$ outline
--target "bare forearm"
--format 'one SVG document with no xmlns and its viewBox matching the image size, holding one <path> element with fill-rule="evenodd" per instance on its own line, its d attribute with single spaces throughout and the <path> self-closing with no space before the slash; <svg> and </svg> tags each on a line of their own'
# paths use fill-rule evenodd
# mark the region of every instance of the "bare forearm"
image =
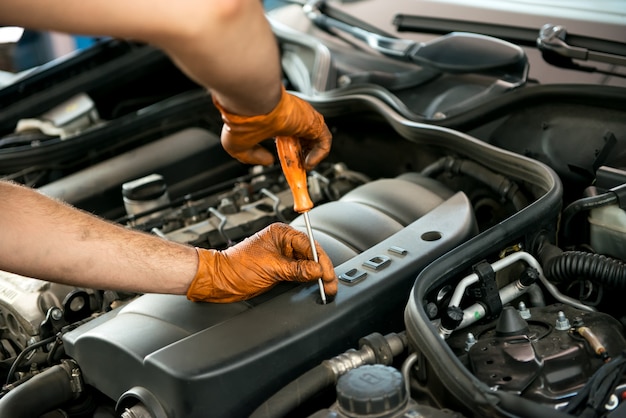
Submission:
<svg viewBox="0 0 626 418">
<path fill-rule="evenodd" d="M 268 113 L 277 103 L 280 95 L 280 66 L 278 49 L 260 0 L 190 0 L 174 2 L 166 0 L 91 0 L 86 2 L 78 0 L 3 0 L 0 4 L 0 24 L 18 25 L 36 29 L 51 30 L 90 35 L 104 35 L 143 41 L 164 49 L 189 76 L 212 91 L 222 105 L 233 113 L 251 115 Z"/>
<path fill-rule="evenodd" d="M 85 287 L 156 293 L 185 294 L 197 268 L 197 255 L 194 248 L 174 243 L 146 234 L 124 228 L 48 198 L 28 188 L 0 181 L 0 245 L 3 250 L 0 256 L 0 269 L 27 276 Z"/>
</svg>

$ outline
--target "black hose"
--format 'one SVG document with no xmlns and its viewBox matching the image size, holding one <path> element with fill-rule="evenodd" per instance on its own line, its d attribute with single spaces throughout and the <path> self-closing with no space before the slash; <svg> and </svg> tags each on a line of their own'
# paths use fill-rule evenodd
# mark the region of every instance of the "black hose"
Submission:
<svg viewBox="0 0 626 418">
<path fill-rule="evenodd" d="M 335 384 L 335 374 L 332 369 L 324 364 L 321 364 L 308 371 L 284 387 L 261 405 L 252 413 L 251 418 L 276 418 L 285 416 L 314 395 Z"/>
<path fill-rule="evenodd" d="M 537 252 L 540 262 L 543 267 L 544 273 L 549 280 L 557 282 L 574 280 L 582 276 L 587 279 L 593 280 L 612 288 L 622 290 L 626 287 L 626 264 L 618 260 L 603 255 L 578 251 L 564 251 L 548 241 L 547 236 L 539 237 L 540 240 Z"/>
<path fill-rule="evenodd" d="M 72 362 L 65 362 L 59 365 L 56 365 L 36 375 L 9 392 L 0 400 L 0 417 L 23 418 L 27 418 L 38 417 L 57 408 L 70 400 L 75 399 L 78 394 L 73 389 L 72 372 L 77 366 Z"/>
<path fill-rule="evenodd" d="M 337 382 L 338 377 L 348 369 L 358 368 L 352 360 L 359 359 L 362 364 L 377 363 L 390 365 L 394 357 L 404 351 L 407 345 L 406 331 L 398 333 L 390 333 L 384 336 L 376 332 L 359 339 L 360 350 L 352 350 L 334 358 L 323 362 L 291 382 L 257 408 L 252 414 L 251 418 L 275 418 L 283 417 L 291 413 L 305 402 Z M 342 365 L 338 370 L 338 363 Z"/>
<path fill-rule="evenodd" d="M 461 160 L 458 164 L 458 172 L 469 176 L 489 186 L 495 192 L 505 199 L 509 199 L 517 211 L 521 210 L 528 205 L 527 199 L 523 195 L 517 185 L 504 176 L 496 173 L 475 162 L 468 160 Z"/>
<path fill-rule="evenodd" d="M 566 239 L 571 237 L 570 225 L 574 217 L 579 213 L 583 211 L 587 211 L 592 209 L 614 204 L 618 202 L 618 198 L 616 194 L 612 192 L 605 193 L 588 197 L 582 198 L 569 204 L 563 211 L 562 215 L 561 228 L 563 232 L 563 235 Z"/>
<path fill-rule="evenodd" d="M 528 201 L 519 188 L 516 183 L 511 181 L 503 175 L 495 173 L 487 168 L 470 160 L 465 160 L 447 156 L 440 159 L 422 170 L 420 174 L 433 178 L 443 172 L 449 172 L 455 174 L 464 174 L 484 184 L 503 198 L 509 200 L 514 205 L 515 209 L 519 211 L 528 205 Z"/>
<path fill-rule="evenodd" d="M 547 277 L 559 281 L 568 281 L 573 280 L 581 276 L 585 278 L 599 282 L 613 289 L 624 290 L 626 287 L 626 264 L 618 260 L 607 257 L 603 255 L 578 251 L 568 251 L 552 259 L 545 268 Z"/>
</svg>

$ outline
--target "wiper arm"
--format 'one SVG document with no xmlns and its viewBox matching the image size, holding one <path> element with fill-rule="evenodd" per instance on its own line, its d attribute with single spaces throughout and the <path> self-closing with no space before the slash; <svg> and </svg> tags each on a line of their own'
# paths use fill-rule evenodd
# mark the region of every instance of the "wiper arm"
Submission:
<svg viewBox="0 0 626 418">
<path fill-rule="evenodd" d="M 364 29 L 342 22 L 341 20 L 335 19 L 324 14 L 321 9 L 323 1 L 316 0 L 307 2 L 303 8 L 306 15 L 309 19 L 320 27 L 327 30 L 336 29 L 351 35 L 356 38 L 367 43 L 367 45 L 377 51 L 389 56 L 400 57 L 407 57 L 412 49 L 416 46 L 416 42 L 409 40 L 380 35 Z"/>
<path fill-rule="evenodd" d="M 568 35 L 565 27 L 560 25 L 546 24 L 540 30 L 539 35 L 536 41 L 537 46 L 542 52 L 543 58 L 549 63 L 558 67 L 593 73 L 594 72 L 621 77 L 626 77 L 626 75 L 610 70 L 602 70 L 595 67 L 580 65 L 573 60 L 585 61 L 591 61 L 609 64 L 613 66 L 622 66 L 626 65 L 626 56 L 617 54 L 610 53 L 572 45 L 566 42 Z"/>
<path fill-rule="evenodd" d="M 307 17 L 318 26 L 326 30 L 337 30 L 364 42 L 371 48 L 385 55 L 406 60 L 443 71 L 454 73 L 469 73 L 499 71 L 520 82 L 525 80 L 527 68 L 527 60 L 523 49 L 516 45 L 499 39 L 479 34 L 454 32 L 423 43 L 405 39 L 382 35 L 342 21 L 329 16 L 323 13 L 322 9 L 325 5 L 323 0 L 313 0 L 306 3 L 303 8 Z"/>
</svg>

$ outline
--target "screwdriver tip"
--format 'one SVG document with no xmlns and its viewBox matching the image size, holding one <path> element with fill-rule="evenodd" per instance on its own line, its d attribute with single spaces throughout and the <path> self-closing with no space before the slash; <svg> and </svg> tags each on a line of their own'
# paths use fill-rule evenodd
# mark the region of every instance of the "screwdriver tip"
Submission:
<svg viewBox="0 0 626 418">
<path fill-rule="evenodd" d="M 321 277 L 318 281 L 320 292 L 320 293 L 322 304 L 326 304 L 327 302 L 327 300 L 323 285 L 323 283 Z"/>
</svg>

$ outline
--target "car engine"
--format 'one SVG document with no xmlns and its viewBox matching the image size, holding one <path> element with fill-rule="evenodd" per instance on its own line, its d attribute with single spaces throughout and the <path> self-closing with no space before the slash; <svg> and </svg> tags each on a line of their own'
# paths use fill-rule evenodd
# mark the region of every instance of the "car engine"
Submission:
<svg viewBox="0 0 626 418">
<path fill-rule="evenodd" d="M 228 304 L 192 303 L 183 296 L 127 293 L 112 289 L 83 289 L 0 271 L 0 375 L 5 381 L 0 394 L 0 417 L 121 417 L 125 418 L 264 417 L 619 417 L 626 412 L 626 312 L 621 303 L 626 277 L 626 91 L 623 79 L 602 85 L 583 80 L 572 84 L 542 83 L 534 68 L 552 64 L 536 54 L 546 28 L 534 30 L 532 41 L 502 39 L 489 33 L 429 35 L 415 61 L 398 60 L 396 47 L 425 29 L 400 38 L 365 21 L 359 2 L 342 6 L 316 1 L 278 8 L 267 15 L 281 47 L 285 87 L 321 111 L 334 137 L 330 156 L 307 175 L 314 237 L 330 256 L 340 282 L 337 297 L 322 305 L 315 284 L 282 283 L 250 300 Z M 0 175 L 109 220 L 169 240 L 203 248 L 226 249 L 273 223 L 282 222 L 306 232 L 304 218 L 293 210 L 293 197 L 279 166 L 246 166 L 229 157 L 220 145 L 221 118 L 208 93 L 183 76 L 163 53 L 148 46 L 120 40 L 105 40 L 89 50 L 36 72 L 0 90 Z M 479 50 L 487 50 L 478 61 L 466 58 Z M 451 57 L 447 50 L 469 51 Z"/>
</svg>

